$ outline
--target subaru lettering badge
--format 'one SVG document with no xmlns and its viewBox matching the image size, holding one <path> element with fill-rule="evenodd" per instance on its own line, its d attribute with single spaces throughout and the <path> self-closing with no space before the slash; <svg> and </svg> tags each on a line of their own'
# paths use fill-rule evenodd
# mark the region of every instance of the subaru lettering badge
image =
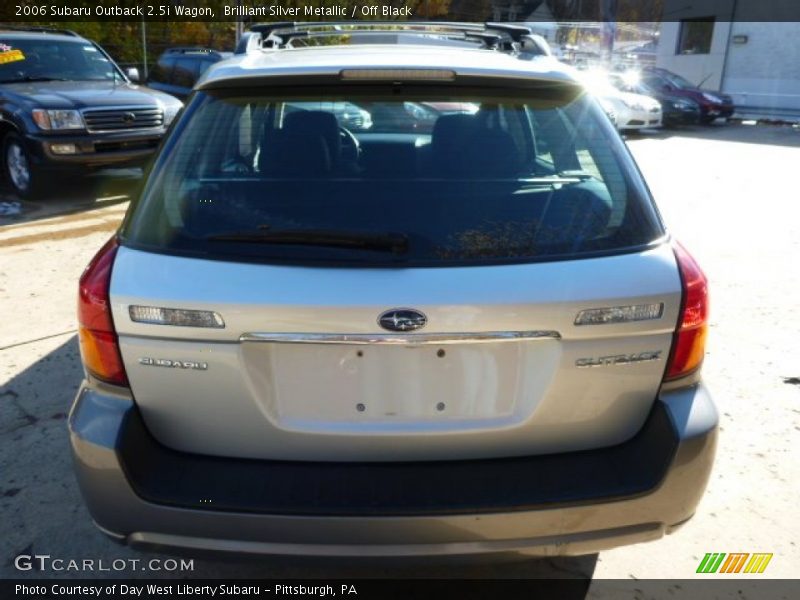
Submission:
<svg viewBox="0 0 800 600">
<path fill-rule="evenodd" d="M 427 318 L 422 312 L 412 309 L 397 308 L 386 311 L 379 316 L 378 323 L 384 329 L 397 332 L 406 332 L 420 329 L 425 326 L 427 322 Z"/>
</svg>

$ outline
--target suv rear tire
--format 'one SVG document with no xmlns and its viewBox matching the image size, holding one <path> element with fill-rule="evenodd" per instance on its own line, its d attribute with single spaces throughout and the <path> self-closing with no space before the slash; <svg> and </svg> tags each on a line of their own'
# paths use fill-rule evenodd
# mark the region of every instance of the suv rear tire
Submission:
<svg viewBox="0 0 800 600">
<path fill-rule="evenodd" d="M 15 193 L 22 198 L 33 198 L 40 190 L 40 183 L 37 170 L 31 160 L 22 138 L 14 132 L 10 132 L 4 137 L 2 145 L 2 162 L 3 176 Z"/>
</svg>

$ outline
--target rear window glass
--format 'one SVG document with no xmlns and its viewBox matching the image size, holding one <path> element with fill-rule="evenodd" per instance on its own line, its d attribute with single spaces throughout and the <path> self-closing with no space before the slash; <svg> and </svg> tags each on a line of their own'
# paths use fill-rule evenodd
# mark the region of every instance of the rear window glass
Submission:
<svg viewBox="0 0 800 600">
<path fill-rule="evenodd" d="M 596 103 L 573 86 L 549 84 L 518 92 L 490 93 L 485 90 L 403 86 L 342 86 L 316 97 L 297 91 L 270 88 L 268 92 L 211 91 L 198 93 L 157 161 L 140 200 L 124 228 L 123 240 L 142 249 L 233 260 L 327 264 L 427 266 L 544 260 L 631 250 L 645 246 L 663 235 L 662 227 L 624 145 Z"/>
</svg>

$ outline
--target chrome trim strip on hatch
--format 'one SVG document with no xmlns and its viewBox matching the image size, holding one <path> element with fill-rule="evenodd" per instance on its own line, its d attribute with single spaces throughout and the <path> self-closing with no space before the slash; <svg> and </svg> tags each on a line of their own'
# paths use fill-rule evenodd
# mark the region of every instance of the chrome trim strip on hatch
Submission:
<svg viewBox="0 0 800 600">
<path fill-rule="evenodd" d="M 485 332 L 396 334 L 375 333 L 357 334 L 329 333 L 246 333 L 240 336 L 239 342 L 247 342 L 302 344 L 384 345 L 420 345 L 435 344 L 439 345 L 467 343 L 489 343 L 557 339 L 561 337 L 558 331 L 539 330 L 541 331 L 501 331 Z"/>
</svg>

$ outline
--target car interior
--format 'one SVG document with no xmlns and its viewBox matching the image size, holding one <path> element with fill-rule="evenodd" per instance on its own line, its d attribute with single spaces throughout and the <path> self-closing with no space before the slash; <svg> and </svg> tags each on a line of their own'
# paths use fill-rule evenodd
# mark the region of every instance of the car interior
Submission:
<svg viewBox="0 0 800 600">
<path fill-rule="evenodd" d="M 520 102 L 484 102 L 475 113 L 444 113 L 421 123 L 398 101 L 381 103 L 405 114 L 405 131 L 381 131 L 380 117 L 367 129 L 353 131 L 342 126 L 333 112 L 306 108 L 286 110 L 288 103 L 246 99 L 220 103 L 204 119 L 207 129 L 198 137 L 221 140 L 217 145 L 182 143 L 171 160 L 175 163 L 164 177 L 166 222 L 162 237 L 175 238 L 175 231 L 198 240 L 218 232 L 269 231 L 311 228 L 330 230 L 397 231 L 409 236 L 417 250 L 429 257 L 527 256 L 542 252 L 543 246 L 566 252 L 613 236 L 625 221 L 628 189 L 617 158 L 601 140 L 596 120 L 579 115 L 567 118 L 560 108 L 535 108 Z M 584 118 L 576 128 L 574 118 Z"/>
</svg>

